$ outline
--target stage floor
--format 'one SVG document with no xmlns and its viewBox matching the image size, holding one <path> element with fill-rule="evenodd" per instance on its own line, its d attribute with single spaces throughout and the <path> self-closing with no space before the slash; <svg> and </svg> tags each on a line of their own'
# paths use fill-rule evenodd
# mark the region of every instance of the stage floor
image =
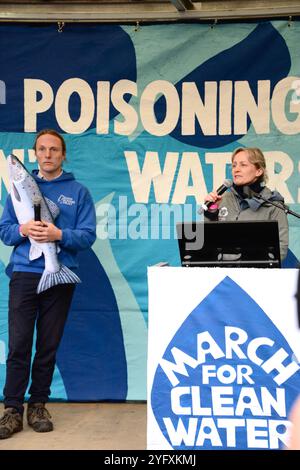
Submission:
<svg viewBox="0 0 300 470">
<path fill-rule="evenodd" d="M 146 449 L 146 403 L 50 403 L 46 406 L 52 416 L 55 431 L 47 433 L 37 433 L 28 426 L 24 415 L 24 431 L 14 434 L 11 438 L 0 440 L 0 450 L 126 450 L 138 450 Z M 3 405 L 1 402 L 0 407 L 1 417 L 3 412 Z"/>
</svg>

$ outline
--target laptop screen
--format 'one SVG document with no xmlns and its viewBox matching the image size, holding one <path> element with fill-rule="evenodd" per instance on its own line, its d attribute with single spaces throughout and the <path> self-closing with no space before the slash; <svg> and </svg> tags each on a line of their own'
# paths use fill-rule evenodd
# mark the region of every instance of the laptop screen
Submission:
<svg viewBox="0 0 300 470">
<path fill-rule="evenodd" d="M 278 221 L 219 221 L 217 222 L 181 222 L 176 225 L 181 261 L 182 266 L 255 267 L 265 267 L 272 268 L 281 266 L 280 258 Z"/>
</svg>

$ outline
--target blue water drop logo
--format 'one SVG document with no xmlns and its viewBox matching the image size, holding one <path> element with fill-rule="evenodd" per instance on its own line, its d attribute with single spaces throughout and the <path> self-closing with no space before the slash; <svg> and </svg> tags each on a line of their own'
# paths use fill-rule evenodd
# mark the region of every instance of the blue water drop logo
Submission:
<svg viewBox="0 0 300 470">
<path fill-rule="evenodd" d="M 163 435 L 174 449 L 279 449 L 286 443 L 289 424 L 287 417 L 300 388 L 300 378 L 299 365 L 294 359 L 294 353 L 282 334 L 258 304 L 237 284 L 226 276 L 191 313 L 177 331 L 167 348 L 156 370 L 151 393 L 151 404 L 154 415 Z"/>
</svg>

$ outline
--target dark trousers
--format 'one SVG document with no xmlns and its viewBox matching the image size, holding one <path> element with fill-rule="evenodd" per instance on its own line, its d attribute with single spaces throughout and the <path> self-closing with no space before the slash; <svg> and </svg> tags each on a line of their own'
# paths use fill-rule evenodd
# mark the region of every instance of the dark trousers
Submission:
<svg viewBox="0 0 300 470">
<path fill-rule="evenodd" d="M 63 332 L 75 286 L 74 284 L 62 284 L 51 288 L 39 294 L 35 293 L 41 275 L 36 273 L 14 272 L 9 285 L 9 349 L 6 367 L 6 381 L 4 389 L 4 408 L 13 407 L 23 413 L 24 396 L 29 382 L 34 330 L 36 324 L 36 349 L 31 370 L 30 403 L 47 402 L 50 394 L 50 388 L 54 371 L 56 354 Z"/>
</svg>

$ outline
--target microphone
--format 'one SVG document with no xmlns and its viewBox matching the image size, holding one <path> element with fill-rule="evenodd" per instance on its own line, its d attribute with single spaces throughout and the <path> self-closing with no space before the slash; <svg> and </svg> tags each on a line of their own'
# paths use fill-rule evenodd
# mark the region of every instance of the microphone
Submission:
<svg viewBox="0 0 300 470">
<path fill-rule="evenodd" d="M 41 221 L 41 197 L 37 195 L 33 197 L 33 201 L 34 215 L 34 220 L 37 221 Z"/>
<path fill-rule="evenodd" d="M 228 179 L 225 179 L 223 183 L 216 191 L 219 196 L 221 196 L 226 190 L 230 188 L 233 184 L 232 180 Z M 215 202 L 209 201 L 206 202 L 202 204 L 200 210 L 197 212 L 201 214 L 204 210 L 205 211 L 209 210 L 210 207 L 215 204 Z"/>
</svg>

